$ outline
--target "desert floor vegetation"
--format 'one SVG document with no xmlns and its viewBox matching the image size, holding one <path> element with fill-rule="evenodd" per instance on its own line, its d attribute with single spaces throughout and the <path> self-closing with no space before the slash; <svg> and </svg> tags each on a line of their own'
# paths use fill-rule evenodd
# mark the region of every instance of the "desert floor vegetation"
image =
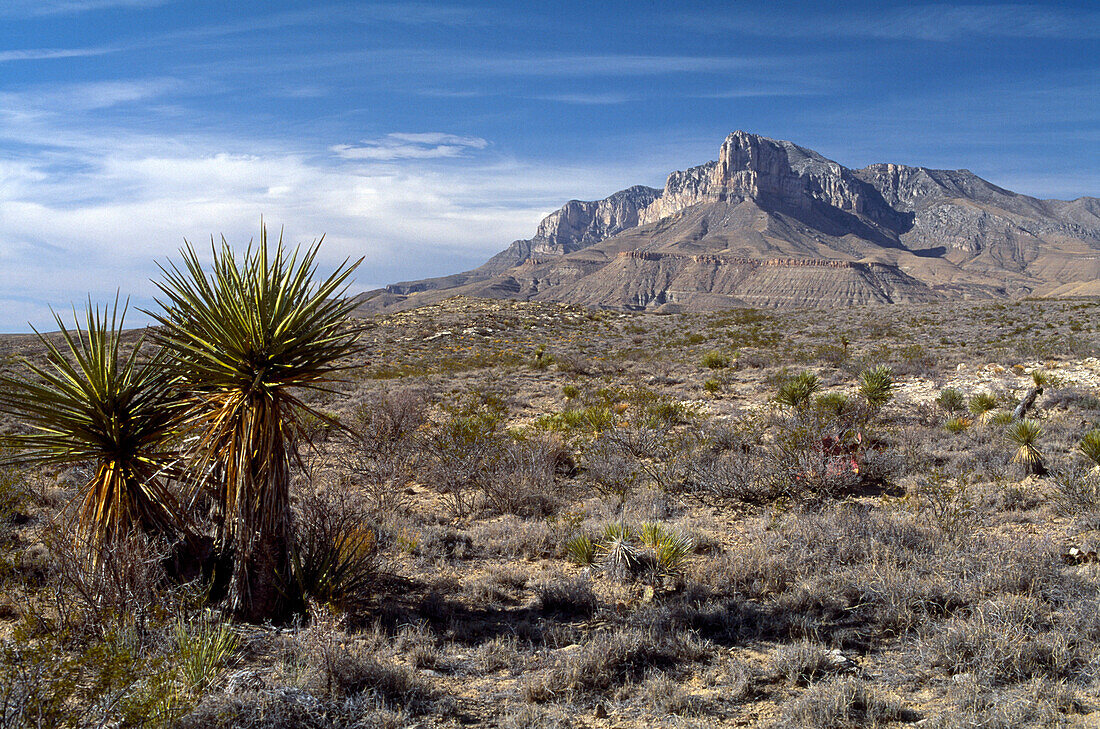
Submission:
<svg viewBox="0 0 1100 729">
<path fill-rule="evenodd" d="M 244 330 L 216 333 L 242 344 L 241 357 L 183 347 L 190 331 L 208 326 L 209 316 L 188 317 L 190 259 L 169 283 L 162 328 L 117 337 L 92 306 L 81 330 L 103 332 L 91 355 L 119 363 L 116 382 L 169 377 L 147 419 L 141 468 L 123 467 L 133 449 L 106 453 L 103 439 L 65 451 L 61 440 L 35 441 L 35 413 L 17 407 L 27 361 L 46 374 L 81 351 L 79 333 L 0 340 L 4 432 L 11 448 L 34 446 L 40 458 L 0 471 L 0 727 L 1086 727 L 1100 717 L 1100 303 L 1093 301 L 969 302 L 796 312 L 746 310 L 666 316 L 460 298 L 404 313 L 359 319 L 329 293 L 333 317 L 321 335 L 292 340 L 300 348 L 265 390 L 287 398 L 288 420 L 254 404 Z M 74 530 L 95 489 L 113 494 L 117 520 Z M 257 560 L 235 561 L 234 544 L 269 556 L 264 599 L 246 603 Z M 252 518 L 273 527 L 265 547 L 246 540 Z M 265 265 L 254 253 L 222 262 L 239 270 Z M 286 502 L 269 517 L 251 509 Z"/>
</svg>

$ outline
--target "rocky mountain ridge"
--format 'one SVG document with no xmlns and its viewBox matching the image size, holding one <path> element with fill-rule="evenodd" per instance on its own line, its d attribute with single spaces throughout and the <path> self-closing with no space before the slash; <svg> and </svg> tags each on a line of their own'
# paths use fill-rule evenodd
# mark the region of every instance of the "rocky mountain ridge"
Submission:
<svg viewBox="0 0 1100 729">
<path fill-rule="evenodd" d="M 409 308 L 454 294 L 554 301 L 624 309 L 703 310 L 743 305 L 766 306 L 882 303 L 962 297 L 1008 297 L 1028 294 L 1073 295 L 1100 293 L 1100 199 L 1040 200 L 997 187 L 966 170 L 938 170 L 894 164 L 875 164 L 855 171 L 795 144 L 737 130 L 722 142 L 717 160 L 670 174 L 662 190 L 637 185 L 597 201 L 571 201 L 542 220 L 533 239 L 519 240 L 475 270 L 442 278 L 397 284 L 363 295 L 363 310 L 380 312 Z"/>
</svg>

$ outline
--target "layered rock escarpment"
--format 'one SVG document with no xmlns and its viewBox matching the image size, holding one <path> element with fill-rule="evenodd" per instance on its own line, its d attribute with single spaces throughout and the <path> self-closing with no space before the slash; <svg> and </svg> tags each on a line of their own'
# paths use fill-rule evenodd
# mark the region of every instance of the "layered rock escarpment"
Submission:
<svg viewBox="0 0 1100 729">
<path fill-rule="evenodd" d="M 722 142 L 717 160 L 670 174 L 662 190 L 637 185 L 597 201 L 571 201 L 544 219 L 531 239 L 519 240 L 475 270 L 447 277 L 397 284 L 363 296 L 363 310 L 380 311 L 407 308 L 456 294 L 550 300 L 631 309 L 694 310 L 734 306 L 839 305 L 929 300 L 955 296 L 1009 296 L 1033 293 L 1079 293 L 1100 289 L 1100 200 L 1085 197 L 1072 201 L 1040 200 L 1002 189 L 965 170 L 938 170 L 882 163 L 854 171 L 796 144 L 736 131 Z"/>
</svg>

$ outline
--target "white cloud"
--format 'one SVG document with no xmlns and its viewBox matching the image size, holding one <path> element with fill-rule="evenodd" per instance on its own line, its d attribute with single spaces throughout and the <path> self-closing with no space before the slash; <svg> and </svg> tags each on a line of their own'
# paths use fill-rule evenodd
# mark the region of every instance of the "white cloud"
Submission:
<svg viewBox="0 0 1100 729">
<path fill-rule="evenodd" d="M 458 157 L 471 150 L 482 150 L 488 146 L 488 142 L 482 138 L 440 133 L 391 133 L 380 139 L 372 140 L 364 140 L 358 145 L 335 145 L 329 149 L 342 158 L 350 160 L 370 160 L 431 159 Z"/>
<path fill-rule="evenodd" d="M 46 60 L 96 56 L 114 52 L 116 49 L 108 47 L 91 47 L 89 48 L 45 48 L 17 49 L 0 51 L 0 63 L 23 61 Z"/>
<path fill-rule="evenodd" d="M 770 37 L 813 38 L 872 38 L 892 40 L 955 41 L 975 37 L 1069 39 L 1100 39 L 1100 11 L 1035 4 L 954 4 L 944 3 L 888 8 L 876 8 L 872 11 L 854 13 L 850 12 L 779 14 L 774 13 L 739 13 L 727 18 L 691 15 L 684 20 L 693 27 L 716 32 L 746 32 Z"/>
<path fill-rule="evenodd" d="M 261 215 L 274 230 L 285 224 L 289 242 L 308 242 L 325 234 L 322 265 L 333 265 L 346 257 L 367 259 L 356 275 L 359 290 L 398 280 L 451 273 L 478 265 L 516 238 L 532 235 L 542 214 L 575 196 L 601 197 L 637 181 L 636 170 L 567 168 L 522 164 L 496 154 L 449 160 L 439 148 L 453 147 L 463 151 L 489 149 L 486 139 L 442 133 L 395 133 L 350 149 L 388 149 L 383 155 L 318 154 L 244 139 L 154 137 L 112 129 L 102 132 L 66 128 L 64 115 L 43 105 L 27 117 L 0 114 L 0 137 L 16 138 L 33 147 L 18 157 L 0 160 L 0 293 L 24 303 L 0 309 L 0 331 L 24 330 L 26 320 L 49 327 L 50 319 L 41 317 L 47 304 L 64 311 L 90 294 L 95 302 L 110 300 L 117 289 L 134 296 L 136 305 L 151 306 L 158 261 L 174 258 L 185 238 L 201 247 L 222 233 L 234 245 L 256 236 Z M 407 156 L 404 147 L 427 155 L 421 158 Z M 114 98 L 129 96 L 119 88 Z"/>
<path fill-rule="evenodd" d="M 129 9 L 139 9 L 164 5 L 171 0 L 7 0 L 0 8 L 0 16 L 30 17 L 77 14 L 91 11 L 122 8 Z"/>
</svg>

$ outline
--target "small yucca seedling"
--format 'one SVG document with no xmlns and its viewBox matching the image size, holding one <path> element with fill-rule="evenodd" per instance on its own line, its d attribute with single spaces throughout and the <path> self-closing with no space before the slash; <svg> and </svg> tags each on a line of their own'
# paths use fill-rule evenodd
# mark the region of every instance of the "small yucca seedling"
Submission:
<svg viewBox="0 0 1100 729">
<path fill-rule="evenodd" d="M 1042 388 L 1050 384 L 1050 376 L 1045 370 L 1031 370 L 1030 375 L 1035 387 Z"/>
<path fill-rule="evenodd" d="M 1006 411 L 994 411 L 992 412 L 986 413 L 986 419 L 989 424 L 996 426 L 1006 426 L 1010 424 L 1014 421 L 1014 417 L 1013 413 Z"/>
<path fill-rule="evenodd" d="M 877 410 L 886 404 L 891 398 L 897 386 L 893 378 L 893 372 L 889 367 L 882 365 L 862 371 L 859 377 L 859 391 L 870 408 Z"/>
<path fill-rule="evenodd" d="M 819 379 L 813 372 L 802 372 L 784 382 L 779 388 L 774 400 L 781 405 L 800 409 L 807 406 L 815 392 L 820 389 L 821 384 Z"/>
<path fill-rule="evenodd" d="M 1093 429 L 1083 437 L 1078 447 L 1079 452 L 1091 461 L 1096 467 L 1100 467 L 1100 429 Z"/>
<path fill-rule="evenodd" d="M 587 535 L 580 535 L 570 540 L 566 545 L 566 553 L 567 559 L 575 564 L 583 566 L 591 565 L 596 561 L 597 546 Z"/>
<path fill-rule="evenodd" d="M 997 408 L 998 401 L 992 394 L 985 392 L 975 394 L 971 397 L 968 403 L 968 410 L 977 417 L 979 423 L 984 424 L 989 420 L 990 413 Z"/>
<path fill-rule="evenodd" d="M 206 613 L 202 618 L 189 624 L 181 620 L 177 621 L 174 631 L 177 669 L 189 690 L 202 692 L 216 677 L 219 671 L 228 661 L 238 646 L 238 639 L 227 624 L 211 613 Z"/>
<path fill-rule="evenodd" d="M 1010 426 L 1007 432 L 1007 437 L 1017 448 L 1011 462 L 1023 464 L 1027 473 L 1034 475 L 1044 475 L 1046 471 L 1043 461 L 1043 456 L 1036 446 L 1036 442 L 1042 434 L 1042 429 L 1036 422 L 1029 420 L 1021 420 Z"/>
<path fill-rule="evenodd" d="M 944 427 L 949 433 L 957 434 L 966 430 L 972 425 L 972 421 L 968 418 L 957 416 L 949 419 L 945 422 Z"/>
<path fill-rule="evenodd" d="M 953 388 L 946 388 L 941 391 L 936 399 L 936 404 L 948 413 L 954 413 L 963 411 L 966 407 L 966 402 L 964 394 L 960 390 Z"/>
<path fill-rule="evenodd" d="M 839 416 L 843 414 L 848 407 L 849 403 L 849 398 L 845 394 L 838 392 L 827 392 L 818 396 L 815 401 L 817 408 L 821 411 L 830 415 Z"/>
<path fill-rule="evenodd" d="M 673 574 L 681 571 L 687 559 L 695 551 L 695 541 L 688 536 L 673 532 L 666 532 L 661 537 L 651 548 L 653 553 L 656 565 L 660 572 L 666 574 Z"/>
</svg>

